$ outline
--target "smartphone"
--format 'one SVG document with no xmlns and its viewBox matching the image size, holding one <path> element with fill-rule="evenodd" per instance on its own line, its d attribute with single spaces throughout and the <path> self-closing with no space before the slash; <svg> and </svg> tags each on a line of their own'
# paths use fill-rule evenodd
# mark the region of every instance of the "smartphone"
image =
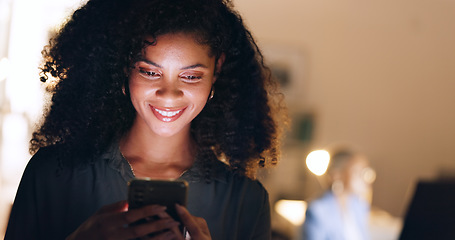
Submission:
<svg viewBox="0 0 455 240">
<path fill-rule="evenodd" d="M 166 212 L 173 218 L 181 223 L 179 227 L 182 233 L 185 234 L 185 229 L 175 208 L 175 204 L 186 206 L 187 201 L 188 183 L 183 180 L 162 180 L 140 179 L 134 179 L 129 182 L 128 195 L 128 199 L 129 209 L 134 209 L 142 207 L 142 206 L 155 204 L 167 207 Z M 158 219 L 153 217 L 141 220 L 133 224 L 140 224 L 146 221 L 152 221 Z"/>
</svg>

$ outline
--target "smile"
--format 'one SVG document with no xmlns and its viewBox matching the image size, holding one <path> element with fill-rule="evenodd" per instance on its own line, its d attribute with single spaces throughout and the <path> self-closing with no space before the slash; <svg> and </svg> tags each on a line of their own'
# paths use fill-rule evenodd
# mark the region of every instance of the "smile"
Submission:
<svg viewBox="0 0 455 240">
<path fill-rule="evenodd" d="M 181 109 L 177 110 L 168 110 L 158 109 L 152 106 L 150 106 L 154 114 L 160 121 L 167 122 L 171 122 L 176 120 L 181 116 L 183 112 L 186 108 Z"/>
<path fill-rule="evenodd" d="M 176 115 L 182 111 L 183 110 L 173 111 L 164 111 L 157 109 L 155 109 L 158 113 L 166 117 L 172 117 Z"/>
</svg>

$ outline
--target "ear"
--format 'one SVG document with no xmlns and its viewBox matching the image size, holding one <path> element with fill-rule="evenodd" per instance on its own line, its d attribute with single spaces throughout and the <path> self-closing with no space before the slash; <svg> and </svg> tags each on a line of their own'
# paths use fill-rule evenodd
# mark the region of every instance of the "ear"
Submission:
<svg viewBox="0 0 455 240">
<path fill-rule="evenodd" d="M 127 78 L 128 77 L 129 77 L 131 69 L 131 67 L 129 67 L 125 66 L 123 69 L 123 71 Z"/>
<path fill-rule="evenodd" d="M 217 77 L 221 70 L 223 64 L 224 64 L 225 59 L 225 55 L 223 52 L 216 61 L 215 66 L 215 72 L 214 77 L 212 83 L 213 84 L 216 80 Z"/>
<path fill-rule="evenodd" d="M 124 67 L 123 72 L 124 70 L 125 77 L 124 84 L 123 82 L 122 88 L 122 92 L 124 96 L 128 96 L 129 94 L 129 85 L 128 87 L 130 73 L 131 69 L 129 69 L 126 67 Z"/>
</svg>

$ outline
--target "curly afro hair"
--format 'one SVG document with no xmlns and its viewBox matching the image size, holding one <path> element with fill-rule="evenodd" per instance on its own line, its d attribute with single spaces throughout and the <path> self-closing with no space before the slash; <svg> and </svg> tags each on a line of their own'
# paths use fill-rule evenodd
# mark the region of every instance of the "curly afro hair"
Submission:
<svg viewBox="0 0 455 240">
<path fill-rule="evenodd" d="M 122 88 L 128 85 L 128 69 L 132 67 L 146 46 L 145 39 L 150 36 L 157 36 L 170 33 L 190 33 L 201 44 L 209 46 L 213 55 L 217 58 L 224 54 L 225 59 L 214 85 L 216 92 L 215 97 L 207 103 L 204 109 L 192 122 L 191 133 L 198 146 L 198 158 L 203 164 L 206 176 L 210 176 L 210 171 L 213 161 L 223 160 L 233 171 L 253 178 L 258 167 L 273 165 L 278 161 L 280 142 L 280 117 L 274 116 L 280 111 L 277 88 L 268 68 L 264 66 L 263 58 L 251 34 L 244 25 L 242 19 L 229 1 L 214 0 L 92 0 L 76 11 L 43 51 L 44 62 L 41 71 L 41 81 L 46 82 L 52 78 L 56 83 L 50 91 L 52 97 L 42 123 L 34 133 L 30 143 L 30 152 L 35 153 L 39 148 L 56 145 L 62 146 L 63 151 L 72 156 L 78 155 L 80 159 L 89 159 L 106 150 L 113 140 L 119 138 L 131 128 L 136 112 L 130 101 L 128 94 L 123 93 Z"/>
</svg>

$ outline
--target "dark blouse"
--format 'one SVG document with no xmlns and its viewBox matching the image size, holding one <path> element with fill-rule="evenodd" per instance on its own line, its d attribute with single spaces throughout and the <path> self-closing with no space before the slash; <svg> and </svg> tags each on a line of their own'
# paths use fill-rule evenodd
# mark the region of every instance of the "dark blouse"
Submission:
<svg viewBox="0 0 455 240">
<path fill-rule="evenodd" d="M 65 167 L 60 165 L 54 149 L 41 149 L 30 160 L 23 174 L 12 209 L 6 233 L 5 239 L 64 239 L 101 207 L 127 198 L 127 184 L 134 176 L 127 161 L 122 156 L 116 143 L 96 161 L 75 167 Z M 196 162 L 193 167 L 183 174 L 181 178 L 189 182 L 188 203 L 187 208 L 194 215 L 204 218 L 207 222 L 213 239 L 219 240 L 248 239 L 270 239 L 271 235 L 268 193 L 259 182 L 230 172 L 221 161 L 214 166 L 215 177 L 208 183 L 200 173 L 201 169 Z"/>
</svg>

